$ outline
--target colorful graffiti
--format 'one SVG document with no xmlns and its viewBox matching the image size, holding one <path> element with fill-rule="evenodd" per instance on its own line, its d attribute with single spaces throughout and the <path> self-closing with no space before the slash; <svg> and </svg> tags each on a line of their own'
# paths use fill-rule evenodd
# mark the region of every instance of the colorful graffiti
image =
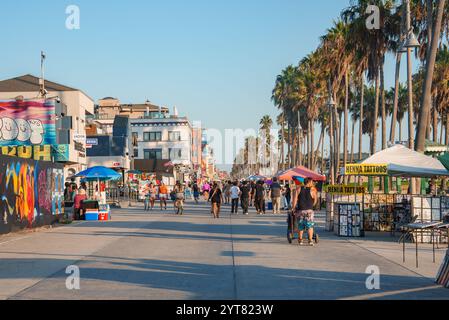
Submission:
<svg viewBox="0 0 449 320">
<path fill-rule="evenodd" d="M 51 224 L 63 213 L 63 190 L 64 186 L 63 167 L 64 166 L 47 162 L 30 160 L 4 156 L 0 156 L 0 234 L 7 233 L 20 229 L 36 227 Z"/>
<path fill-rule="evenodd" d="M 8 156 L 19 157 L 25 159 L 30 159 L 44 161 L 52 161 L 52 159 L 56 162 L 65 162 L 69 161 L 69 145 L 65 144 L 61 144 L 59 145 L 47 145 L 25 146 L 6 146 L 0 147 L 0 155 L 4 155 Z"/>
<path fill-rule="evenodd" d="M 56 144 L 55 113 L 55 105 L 53 100 L 37 100 L 33 101 L 15 100 L 10 100 L 6 101 L 0 101 L 0 146 L 31 145 L 52 145 Z"/>
</svg>

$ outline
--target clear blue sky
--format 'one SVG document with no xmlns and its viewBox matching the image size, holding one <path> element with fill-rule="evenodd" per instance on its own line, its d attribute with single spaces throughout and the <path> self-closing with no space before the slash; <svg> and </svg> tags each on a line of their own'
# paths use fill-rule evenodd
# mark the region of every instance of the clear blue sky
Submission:
<svg viewBox="0 0 449 320">
<path fill-rule="evenodd" d="M 275 117 L 277 112 L 270 99 L 275 79 L 282 69 L 291 63 L 295 64 L 318 45 L 320 36 L 331 26 L 333 21 L 348 4 L 350 0 L 225 0 L 172 0 L 164 1 L 142 0 L 115 1 L 97 0 L 93 1 L 79 0 L 66 1 L 54 0 L 29 1 L 15 0 L 0 4 L 0 27 L 4 49 L 0 51 L 0 78 L 4 79 L 28 73 L 39 75 L 40 49 L 47 53 L 46 73 L 47 79 L 81 89 L 96 100 L 106 96 L 118 97 L 123 103 L 138 103 L 148 99 L 154 103 L 171 107 L 177 106 L 181 115 L 187 115 L 193 120 L 201 120 L 206 127 L 222 129 L 229 128 L 257 128 L 259 120 L 265 113 Z M 81 11 L 81 30 L 71 30 L 65 28 L 66 15 L 65 8 L 72 4 L 78 5 Z M 393 75 L 392 61 L 387 61 L 387 85 L 391 86 Z"/>
</svg>

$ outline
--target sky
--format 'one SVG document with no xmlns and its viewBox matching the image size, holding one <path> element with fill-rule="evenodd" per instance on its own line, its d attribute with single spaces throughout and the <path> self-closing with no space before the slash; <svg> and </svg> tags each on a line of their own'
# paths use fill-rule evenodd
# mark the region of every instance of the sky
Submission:
<svg viewBox="0 0 449 320">
<path fill-rule="evenodd" d="M 278 112 L 270 99 L 276 76 L 289 64 L 295 64 L 319 45 L 319 38 L 339 15 L 343 8 L 349 5 L 349 0 L 170 0 L 164 1 L 142 0 L 113 1 L 99 0 L 74 0 L 70 1 L 52 0 L 31 1 L 15 0 L 0 4 L 0 28 L 4 45 L 0 53 L 0 80 L 30 73 L 39 76 L 41 49 L 47 54 L 46 65 L 46 79 L 80 89 L 96 101 L 107 96 L 116 97 L 124 103 L 141 103 L 148 100 L 156 104 L 178 109 L 180 114 L 187 116 L 193 121 L 201 121 L 204 127 L 220 130 L 238 128 L 245 130 L 249 128 L 258 129 L 261 117 L 268 114 L 275 120 Z M 66 29 L 66 7 L 75 4 L 80 10 L 80 30 Z M 391 56 L 386 65 L 386 86 L 393 86 L 394 62 Z"/>
</svg>

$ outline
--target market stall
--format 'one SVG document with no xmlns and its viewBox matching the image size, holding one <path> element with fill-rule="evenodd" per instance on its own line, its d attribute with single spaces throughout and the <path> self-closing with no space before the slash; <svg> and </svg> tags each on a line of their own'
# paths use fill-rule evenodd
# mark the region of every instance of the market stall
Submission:
<svg viewBox="0 0 449 320">
<path fill-rule="evenodd" d="M 85 219 L 92 221 L 101 220 L 99 221 L 109 220 L 111 217 L 110 207 L 106 201 L 106 182 L 108 181 L 121 179 L 121 175 L 109 168 L 99 166 L 90 168 L 77 174 L 75 177 L 81 178 L 90 185 L 91 189 L 95 191 L 89 195 L 88 199 L 84 200 L 82 204 L 82 208 L 85 213 Z M 95 187 L 92 186 L 96 183 Z"/>
<path fill-rule="evenodd" d="M 364 192 L 356 191 L 357 187 L 353 186 L 354 194 L 334 194 L 331 201 L 332 204 L 327 217 L 333 220 L 333 214 L 339 211 L 338 205 L 353 202 L 355 206 L 359 206 L 363 216 L 363 231 L 390 231 L 394 233 L 400 226 L 411 222 L 417 215 L 416 222 L 426 222 L 441 221 L 446 201 L 438 197 L 421 195 L 395 194 L 387 192 L 382 193 Z M 397 145 L 377 153 L 361 163 L 347 165 L 342 171 L 342 175 L 361 177 L 382 177 L 387 181 L 390 177 L 413 178 L 434 178 L 444 176 L 449 176 L 449 172 L 439 160 L 411 150 L 401 145 Z M 419 239 L 423 241 L 430 241 L 431 236 Z"/>
</svg>

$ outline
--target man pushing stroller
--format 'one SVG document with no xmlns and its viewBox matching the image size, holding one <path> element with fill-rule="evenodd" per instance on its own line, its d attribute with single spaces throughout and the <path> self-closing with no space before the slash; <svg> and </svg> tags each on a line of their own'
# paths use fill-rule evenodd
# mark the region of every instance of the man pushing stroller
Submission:
<svg viewBox="0 0 449 320">
<path fill-rule="evenodd" d="M 314 208 L 318 201 L 317 191 L 315 187 L 312 179 L 306 178 L 304 182 L 304 186 L 296 189 L 295 195 L 293 198 L 293 213 L 298 223 L 298 241 L 300 245 L 304 244 L 303 236 L 305 230 L 308 234 L 308 240 L 310 246 L 314 246 L 314 228 L 315 224 L 314 215 Z"/>
</svg>

